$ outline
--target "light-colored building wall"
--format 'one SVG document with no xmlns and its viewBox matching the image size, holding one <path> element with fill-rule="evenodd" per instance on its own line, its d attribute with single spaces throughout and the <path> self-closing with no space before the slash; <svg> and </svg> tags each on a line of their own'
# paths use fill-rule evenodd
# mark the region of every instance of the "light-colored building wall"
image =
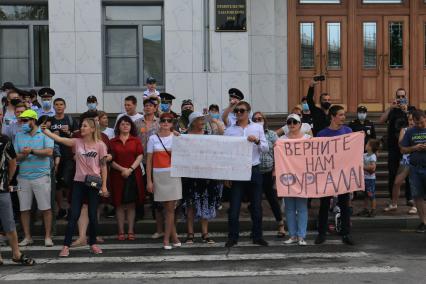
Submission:
<svg viewBox="0 0 426 284">
<path fill-rule="evenodd" d="M 193 98 L 196 109 L 200 110 L 212 103 L 219 104 L 222 108 L 228 104 L 228 88 L 235 87 L 241 89 L 255 110 L 273 113 L 287 112 L 287 39 L 286 0 L 247 0 L 248 32 L 227 32 L 219 33 L 215 31 L 215 0 L 210 0 L 210 72 L 204 72 L 204 36 L 203 17 L 204 9 L 202 0 L 164 0 L 165 89 L 177 97 L 174 107 L 178 112 L 181 99 Z M 123 112 L 123 98 L 132 94 L 142 99 L 142 92 L 107 91 L 103 90 L 102 15 L 102 0 L 49 0 L 49 15 L 51 87 L 55 89 L 58 96 L 65 98 L 68 103 L 68 111 L 78 113 L 86 110 L 85 100 L 88 95 L 94 95 L 98 97 L 101 108 L 110 113 Z"/>
</svg>

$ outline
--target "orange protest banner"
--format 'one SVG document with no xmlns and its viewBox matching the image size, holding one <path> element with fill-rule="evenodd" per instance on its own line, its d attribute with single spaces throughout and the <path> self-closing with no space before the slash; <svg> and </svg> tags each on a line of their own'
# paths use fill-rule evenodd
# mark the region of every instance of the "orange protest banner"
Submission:
<svg viewBox="0 0 426 284">
<path fill-rule="evenodd" d="M 345 135 L 330 137 L 322 137 L 307 139 L 278 139 L 274 149 L 277 192 L 279 197 L 292 197 L 315 198 L 327 196 L 333 196 L 355 191 L 364 190 L 365 186 L 364 181 L 363 161 L 364 143 L 364 134 L 360 132 Z"/>
</svg>

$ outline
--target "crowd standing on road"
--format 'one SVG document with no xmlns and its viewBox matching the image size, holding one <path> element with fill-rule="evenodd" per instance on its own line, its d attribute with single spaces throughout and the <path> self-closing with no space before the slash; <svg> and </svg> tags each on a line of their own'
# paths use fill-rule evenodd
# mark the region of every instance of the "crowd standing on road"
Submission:
<svg viewBox="0 0 426 284">
<path fill-rule="evenodd" d="M 157 91 L 155 78 L 149 77 L 146 82 L 147 89 L 142 97 L 129 96 L 124 99 L 124 113 L 118 115 L 113 127 L 109 127 L 108 114 L 98 109 L 98 99 L 92 95 L 87 98 L 87 111 L 82 114 L 78 121 L 66 113 L 66 101 L 60 97 L 53 100 L 56 95 L 54 89 L 22 90 L 7 81 L 0 88 L 4 95 L 1 122 L 0 151 L 0 232 L 6 236 L 12 249 L 13 261 L 26 265 L 34 265 L 35 261 L 21 252 L 20 248 L 34 244 L 31 232 L 31 217 L 38 209 L 42 215 L 44 227 L 44 246 L 49 247 L 54 245 L 52 237 L 56 230 L 56 220 L 64 218 L 68 221 L 60 257 L 68 257 L 72 248 L 89 244 L 92 254 L 102 254 L 100 244 L 105 241 L 99 236 L 98 223 L 101 213 L 117 218 L 117 241 L 136 240 L 135 221 L 145 217 L 144 204 L 150 203 L 156 224 L 153 240 L 162 238 L 163 249 L 168 250 L 182 246 L 175 226 L 181 216 L 186 223 L 186 237 L 183 241 L 187 246 L 195 242 L 194 222 L 200 221 L 202 242 L 208 245 L 216 243 L 209 235 L 209 222 L 215 218 L 223 203 L 229 200 L 228 221 L 228 239 L 225 246 L 230 248 L 238 244 L 240 232 L 239 219 L 243 200 L 248 199 L 252 226 L 251 239 L 255 245 L 269 246 L 263 235 L 263 220 L 262 198 L 264 193 L 277 223 L 277 237 L 286 238 L 285 219 L 288 227 L 288 238 L 283 243 L 305 245 L 310 199 L 297 197 L 278 198 L 275 185 L 274 145 L 278 139 L 310 139 L 314 137 L 332 137 L 360 131 L 365 133 L 364 173 L 365 177 L 364 207 L 355 215 L 373 217 L 377 214 L 376 193 L 376 170 L 380 148 L 388 149 L 388 183 L 390 202 L 384 212 L 397 210 L 400 189 L 405 179 L 406 202 L 410 207 L 409 214 L 418 214 L 420 221 L 417 232 L 426 232 L 426 213 L 424 209 L 426 170 L 426 113 L 409 105 L 405 89 L 397 89 L 394 103 L 380 116 L 380 122 L 388 124 L 387 134 L 382 141 L 377 140 L 375 124 L 367 118 L 369 112 L 365 106 L 358 106 L 357 117 L 346 126 L 345 108 L 333 104 L 332 94 L 321 93 L 317 104 L 315 97 L 315 88 L 324 78 L 317 76 L 312 80 L 306 97 L 301 98 L 300 105 L 293 107 L 283 126 L 276 131 L 270 129 L 265 114 L 252 109 L 241 90 L 234 88 L 229 89 L 229 105 L 221 111 L 218 105 L 213 104 L 199 112 L 191 99 L 182 100 L 180 116 L 171 110 L 175 97 L 171 94 Z M 174 138 L 179 135 L 218 135 L 243 137 L 253 144 L 251 179 L 247 181 L 222 181 L 209 179 L 179 178 L 171 176 L 172 147 Z M 345 245 L 355 245 L 351 234 L 352 194 L 348 193 L 332 197 L 320 198 L 316 244 L 324 244 L 329 228 L 329 211 L 338 205 L 340 215 L 339 232 Z M 20 222 L 23 238 L 19 243 L 16 222 Z M 137 112 L 138 100 L 142 100 L 143 114 Z M 80 236 L 73 242 L 73 237 L 77 228 Z M 282 200 L 285 208 L 283 217 Z"/>
</svg>

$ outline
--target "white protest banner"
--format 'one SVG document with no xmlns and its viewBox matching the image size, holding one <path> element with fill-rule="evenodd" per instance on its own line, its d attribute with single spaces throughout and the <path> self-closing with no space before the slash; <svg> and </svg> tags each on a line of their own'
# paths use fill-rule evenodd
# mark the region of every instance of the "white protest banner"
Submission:
<svg viewBox="0 0 426 284">
<path fill-rule="evenodd" d="M 209 179 L 224 180 L 247 181 L 251 179 L 251 173 L 253 145 L 244 137 L 235 137 L 212 135 L 182 135 L 173 138 L 172 153 L 172 162 L 171 177 L 178 177 L 201 178 Z"/>
</svg>

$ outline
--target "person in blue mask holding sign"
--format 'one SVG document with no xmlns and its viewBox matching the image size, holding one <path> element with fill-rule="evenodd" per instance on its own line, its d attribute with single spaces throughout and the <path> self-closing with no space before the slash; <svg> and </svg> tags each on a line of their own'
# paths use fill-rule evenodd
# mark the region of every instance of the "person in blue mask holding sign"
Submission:
<svg viewBox="0 0 426 284">
<path fill-rule="evenodd" d="M 37 110 L 38 117 L 40 117 L 46 115 L 50 117 L 56 116 L 55 115 L 55 111 L 52 104 L 52 99 L 55 94 L 54 90 L 50 88 L 43 88 L 39 90 L 38 94 L 41 98 L 42 104 L 41 103 L 41 108 Z"/>
</svg>

